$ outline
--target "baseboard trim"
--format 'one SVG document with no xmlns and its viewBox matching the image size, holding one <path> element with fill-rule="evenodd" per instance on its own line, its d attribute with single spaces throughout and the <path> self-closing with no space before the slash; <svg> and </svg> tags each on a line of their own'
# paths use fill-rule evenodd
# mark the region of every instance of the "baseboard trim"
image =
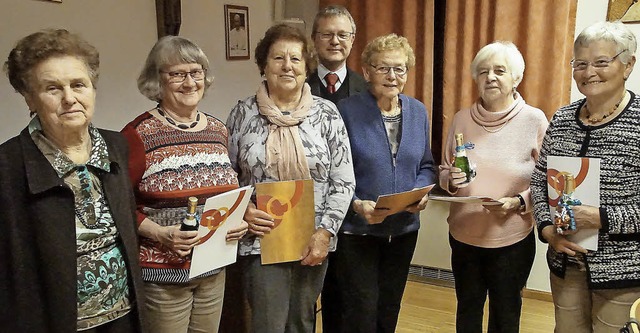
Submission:
<svg viewBox="0 0 640 333">
<path fill-rule="evenodd" d="M 411 265 L 409 272 L 408 280 L 416 282 L 425 283 L 440 286 L 454 288 L 453 274 L 451 270 L 444 269 L 425 266 Z M 524 298 L 540 300 L 542 301 L 553 302 L 551 293 L 549 292 L 524 288 L 522 294 Z"/>
<path fill-rule="evenodd" d="M 523 297 L 526 298 L 533 299 L 550 302 L 553 302 L 552 295 L 550 292 L 536 290 L 530 289 L 525 288 L 524 290 L 523 288 Z"/>
</svg>

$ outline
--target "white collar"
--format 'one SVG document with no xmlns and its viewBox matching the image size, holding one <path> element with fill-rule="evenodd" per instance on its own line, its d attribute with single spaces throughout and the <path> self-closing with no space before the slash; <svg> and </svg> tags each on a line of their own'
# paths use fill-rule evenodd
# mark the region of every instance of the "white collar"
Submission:
<svg viewBox="0 0 640 333">
<path fill-rule="evenodd" d="M 326 82 L 325 82 L 324 78 L 327 74 L 333 72 L 331 71 L 321 64 L 319 64 L 317 69 L 319 78 L 320 78 L 324 85 L 326 86 Z M 347 73 L 347 69 L 346 64 L 341 67 L 341 68 L 334 72 L 333 73 L 337 74 L 339 79 L 339 82 L 342 83 L 346 78 Z"/>
</svg>

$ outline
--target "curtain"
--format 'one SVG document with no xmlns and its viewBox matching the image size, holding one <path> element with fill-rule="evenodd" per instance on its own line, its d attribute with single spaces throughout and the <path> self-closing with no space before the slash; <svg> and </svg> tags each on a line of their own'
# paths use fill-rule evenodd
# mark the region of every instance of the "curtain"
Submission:
<svg viewBox="0 0 640 333">
<path fill-rule="evenodd" d="M 158 39 L 167 35 L 173 35 L 178 36 L 181 24 L 181 0 L 156 0 L 156 16 Z"/>
<path fill-rule="evenodd" d="M 569 104 L 572 72 L 569 64 L 572 54 L 577 0 L 518 0 L 447 0 L 446 4 L 444 44 L 442 94 L 442 117 L 443 121 L 441 139 L 446 138 L 453 115 L 462 108 L 470 106 L 478 97 L 476 86 L 471 77 L 470 65 L 477 51 L 485 45 L 497 40 L 511 40 L 519 49 L 525 60 L 525 70 L 522 82 L 517 88 L 527 103 L 544 111 L 549 119 L 561 105 Z M 434 129 L 434 142 L 436 134 Z"/>
<path fill-rule="evenodd" d="M 525 59 L 526 66 L 523 80 L 518 89 L 527 103 L 541 109 L 549 117 L 561 106 L 569 102 L 571 83 L 571 69 L 569 65 L 574 35 L 577 0 L 405 0 L 383 1 L 357 0 L 319 0 L 319 7 L 336 4 L 345 6 L 353 16 L 357 27 L 356 39 L 348 63 L 349 67 L 357 71 L 361 71 L 360 55 L 366 43 L 377 36 L 393 32 L 407 37 L 416 54 L 416 67 L 410 72 L 405 93 L 422 101 L 427 107 L 432 124 L 432 149 L 436 163 L 440 161 L 443 141 L 446 137 L 453 115 L 462 108 L 470 106 L 477 98 L 477 90 L 470 73 L 470 64 L 478 50 L 483 46 L 497 40 L 510 40 L 518 47 Z"/>
<path fill-rule="evenodd" d="M 348 9 L 355 21 L 357 29 L 354 44 L 347 63 L 349 68 L 362 74 L 361 54 L 367 43 L 376 37 L 392 33 L 401 35 L 407 38 L 416 56 L 416 65 L 409 73 L 404 93 L 423 102 L 429 111 L 431 119 L 433 83 L 433 35 L 434 0 L 404 0 L 382 1 L 360 0 L 319 0 L 319 9 L 329 5 L 341 5 Z"/>
</svg>

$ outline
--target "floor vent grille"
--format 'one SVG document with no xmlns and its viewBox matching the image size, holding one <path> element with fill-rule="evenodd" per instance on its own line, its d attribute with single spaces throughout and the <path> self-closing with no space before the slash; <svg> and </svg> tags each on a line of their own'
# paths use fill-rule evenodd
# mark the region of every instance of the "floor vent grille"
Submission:
<svg viewBox="0 0 640 333">
<path fill-rule="evenodd" d="M 409 279 L 422 282 L 448 286 L 454 286 L 454 277 L 452 271 L 438 268 L 423 266 L 411 265 L 409 269 Z"/>
</svg>

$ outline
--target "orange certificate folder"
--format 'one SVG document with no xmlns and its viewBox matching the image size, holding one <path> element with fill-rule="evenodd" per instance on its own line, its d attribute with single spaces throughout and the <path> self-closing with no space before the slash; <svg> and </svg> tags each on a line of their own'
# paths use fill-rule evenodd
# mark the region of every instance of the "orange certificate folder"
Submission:
<svg viewBox="0 0 640 333">
<path fill-rule="evenodd" d="M 275 226 L 270 233 L 264 235 L 261 239 L 261 261 L 263 265 L 268 264 L 296 261 L 300 259 L 315 230 L 314 188 L 312 179 L 255 184 L 257 208 L 270 214 L 274 219 Z"/>
</svg>

